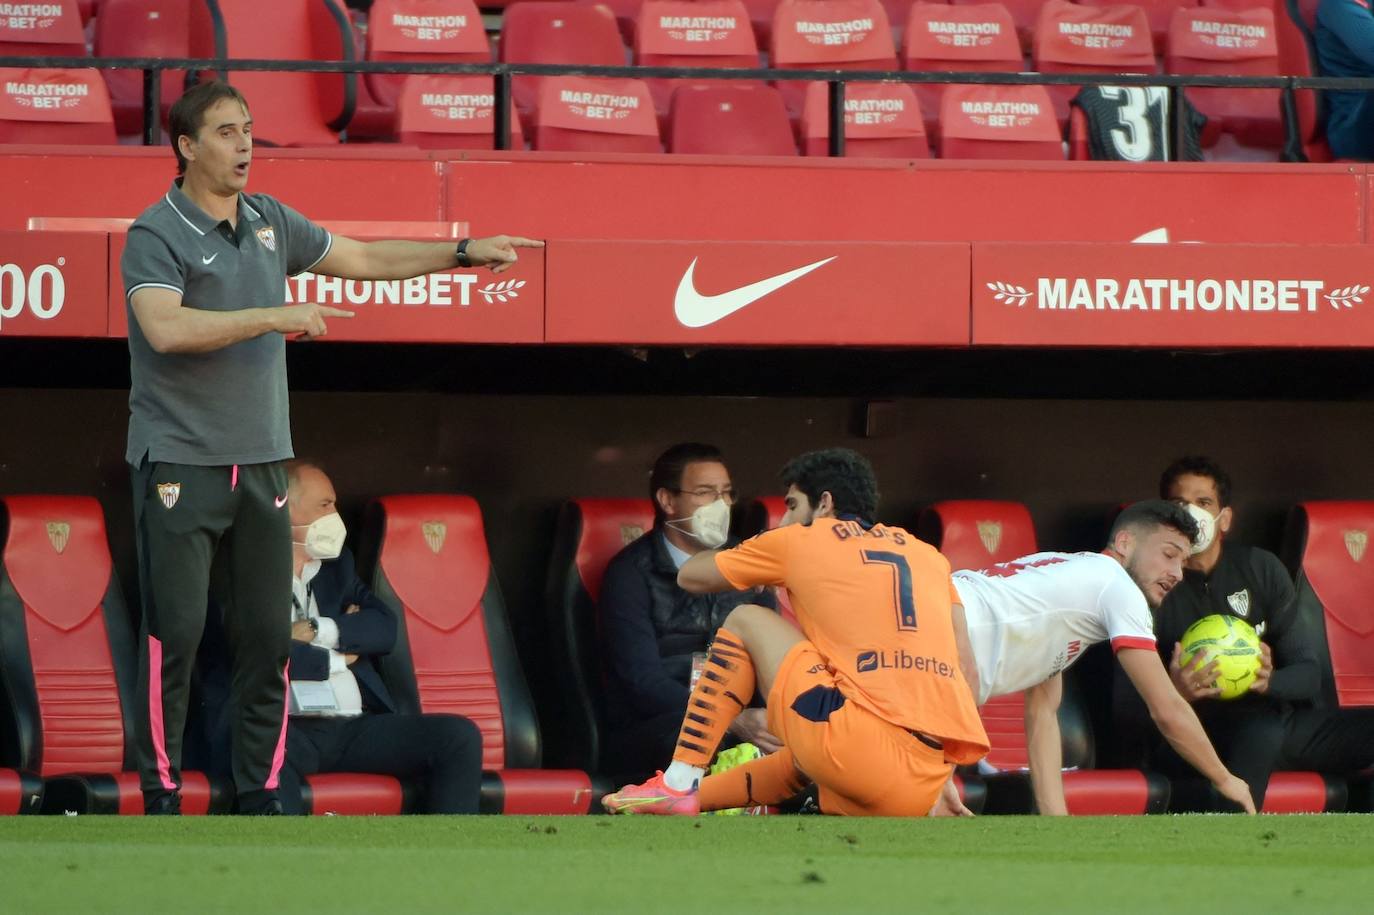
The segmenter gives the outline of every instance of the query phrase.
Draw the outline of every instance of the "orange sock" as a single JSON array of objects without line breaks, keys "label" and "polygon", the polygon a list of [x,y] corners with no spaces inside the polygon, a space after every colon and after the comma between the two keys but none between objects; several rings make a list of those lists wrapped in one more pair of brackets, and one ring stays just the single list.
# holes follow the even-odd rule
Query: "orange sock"
[{"label": "orange sock", "polygon": [[712,775],[702,780],[699,790],[699,798],[702,810],[715,810],[741,807],[774,805],[793,797],[805,787],[807,780],[796,767],[792,753],[784,747],[777,752],[735,767],[717,775]]},{"label": "orange sock", "polygon": [[702,674],[690,698],[672,761],[703,769],[707,768],[727,728],[752,699],[755,688],[755,673],[752,661],[738,636],[721,627],[715,635]]}]

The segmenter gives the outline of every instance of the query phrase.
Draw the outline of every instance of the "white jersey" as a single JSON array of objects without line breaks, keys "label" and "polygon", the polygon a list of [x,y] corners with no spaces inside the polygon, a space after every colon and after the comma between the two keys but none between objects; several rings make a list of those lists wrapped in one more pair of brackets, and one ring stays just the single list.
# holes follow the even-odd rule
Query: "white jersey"
[{"label": "white jersey", "polygon": [[1102,553],[1061,553],[1043,552],[978,571],[957,571],[951,577],[965,609],[970,641],[979,671],[979,705],[992,697],[1022,690],[1040,683],[1071,665],[1088,646],[1110,639],[1114,650],[1125,648],[1155,649],[1153,620],[1143,592],[1117,560]]}]

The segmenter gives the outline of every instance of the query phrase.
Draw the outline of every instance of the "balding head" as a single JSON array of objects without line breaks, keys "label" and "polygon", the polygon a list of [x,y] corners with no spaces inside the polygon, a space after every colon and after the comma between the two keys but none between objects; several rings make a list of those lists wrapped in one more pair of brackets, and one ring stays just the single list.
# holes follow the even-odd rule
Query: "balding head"
[{"label": "balding head", "polygon": [[295,526],[305,526],[319,518],[336,511],[336,494],[330,478],[318,464],[306,459],[301,459],[287,462],[288,491],[291,523]]}]

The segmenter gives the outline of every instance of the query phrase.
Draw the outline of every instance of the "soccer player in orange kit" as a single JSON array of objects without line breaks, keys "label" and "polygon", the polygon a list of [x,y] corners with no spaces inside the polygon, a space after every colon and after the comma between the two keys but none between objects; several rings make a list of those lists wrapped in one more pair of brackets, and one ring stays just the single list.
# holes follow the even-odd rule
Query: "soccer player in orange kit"
[{"label": "soccer player in orange kit", "polygon": [[[874,523],[878,485],[867,459],[845,448],[801,454],[782,470],[789,511],[782,525],[729,550],[697,553],[679,571],[680,587],[698,593],[766,586],[786,586],[801,632],[767,609],[746,604],[733,610],[716,634],[703,673],[690,698],[671,766],[642,785],[627,786],[602,801],[610,812],[692,815],[715,806],[711,791],[737,793],[741,778],[749,795],[784,797],[815,781],[821,812],[846,815],[923,816],[935,805],[954,765],[974,763],[988,752],[988,742],[961,667],[973,669],[963,625],[956,626],[949,564],[937,550],[900,528]],[[703,782],[704,773],[727,726],[752,697],[757,686],[767,697],[769,730],[785,745],[780,751]]]}]

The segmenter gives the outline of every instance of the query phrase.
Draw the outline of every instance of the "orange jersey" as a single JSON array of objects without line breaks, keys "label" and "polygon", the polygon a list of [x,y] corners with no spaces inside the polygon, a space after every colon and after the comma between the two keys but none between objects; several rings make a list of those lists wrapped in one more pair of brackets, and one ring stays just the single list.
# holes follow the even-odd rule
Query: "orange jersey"
[{"label": "orange jersey", "polygon": [[856,521],[825,518],[808,525],[794,524],[764,533],[716,556],[717,569],[732,585],[741,590],[762,585],[787,587],[800,630],[827,660],[842,695],[886,721],[939,738],[950,761],[971,764],[987,752],[989,744],[969,688],[959,667],[950,606],[959,600],[951,584],[949,563],[938,551],[901,528],[877,525],[867,531]]}]

